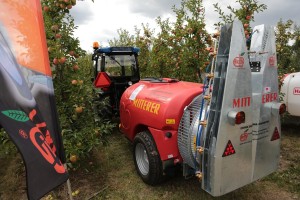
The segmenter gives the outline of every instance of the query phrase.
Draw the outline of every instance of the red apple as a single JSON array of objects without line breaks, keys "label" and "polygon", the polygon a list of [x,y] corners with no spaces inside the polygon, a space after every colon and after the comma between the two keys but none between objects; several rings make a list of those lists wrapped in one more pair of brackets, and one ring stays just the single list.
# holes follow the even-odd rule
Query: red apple
[{"label": "red apple", "polygon": [[57,38],[57,39],[61,38],[61,34],[57,33],[56,35],[55,33],[55,38]]},{"label": "red apple", "polygon": [[71,9],[72,7],[72,5],[67,5],[67,9]]},{"label": "red apple", "polygon": [[73,80],[71,81],[72,85],[77,85],[78,81],[77,80]]},{"label": "red apple", "polygon": [[66,62],[66,58],[65,57],[62,57],[59,59],[59,63],[64,64]]},{"label": "red apple", "polygon": [[250,20],[251,18],[251,16],[249,14],[247,17],[246,15],[246,20]]},{"label": "red apple", "polygon": [[78,65],[74,65],[73,68],[74,72],[75,71],[79,70],[79,66]]},{"label": "red apple", "polygon": [[57,58],[54,58],[53,60],[53,64],[57,65],[59,62]]},{"label": "red apple", "polygon": [[75,52],[73,51],[69,51],[69,55],[74,56],[75,54]]},{"label": "red apple", "polygon": [[75,112],[78,113],[78,114],[83,112],[83,107],[79,106],[75,108]]},{"label": "red apple", "polygon": [[245,23],[244,26],[244,28],[248,28],[249,26],[249,24]]},{"label": "red apple", "polygon": [[47,12],[51,10],[50,9],[48,6],[44,6],[43,9],[46,13]]}]

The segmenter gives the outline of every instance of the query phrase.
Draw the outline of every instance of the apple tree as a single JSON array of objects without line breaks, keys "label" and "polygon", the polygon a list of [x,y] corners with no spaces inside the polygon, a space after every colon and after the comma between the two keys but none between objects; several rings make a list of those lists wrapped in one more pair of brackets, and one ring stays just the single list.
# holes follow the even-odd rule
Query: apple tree
[{"label": "apple tree", "polygon": [[161,77],[167,77],[176,78],[180,80],[192,81],[195,82],[202,81],[200,75],[204,69],[203,68],[207,65],[208,57],[208,52],[205,50],[207,46],[210,46],[212,42],[211,36],[207,32],[205,28],[204,16],[205,12],[202,0],[182,0],[180,8],[172,7],[176,17],[176,21],[172,22],[168,19],[163,20],[159,16],[157,19],[157,23],[160,29],[160,30],[157,36],[153,41],[153,45],[151,53],[152,70]]},{"label": "apple tree", "polygon": [[254,14],[257,13],[262,12],[267,9],[267,5],[258,3],[258,0],[236,0],[236,3],[240,5],[237,9],[230,5],[226,7],[229,9],[229,14],[225,14],[225,12],[223,11],[218,3],[214,4],[213,3],[216,13],[217,11],[221,20],[221,21],[215,24],[215,26],[219,27],[221,25],[228,23],[232,23],[234,19],[238,19],[239,20],[243,23],[246,40],[247,39],[247,45],[249,49],[250,44],[250,38],[252,31],[252,29],[250,25],[251,22],[254,22]]},{"label": "apple tree", "polygon": [[95,122],[93,113],[93,108],[92,103],[93,95],[91,78],[92,74],[92,69],[91,56],[87,56],[85,51],[80,48],[79,38],[75,38],[73,33],[76,28],[73,17],[69,14],[69,10],[76,5],[76,0],[41,0],[43,11],[44,22],[50,62],[54,84],[58,113],[62,129],[62,133],[69,167],[78,167],[80,163],[78,160],[88,157],[93,148],[102,142],[104,136],[110,133],[113,127],[110,123],[99,121]]},{"label": "apple tree", "polygon": [[285,23],[282,19],[277,23],[275,31],[276,35],[276,46],[278,65],[278,69],[280,77],[285,74],[289,72],[291,72],[292,50],[290,43],[293,38],[293,26],[294,22],[291,20],[287,20]]},{"label": "apple tree", "polygon": [[[180,8],[173,7],[173,10],[176,16],[176,21],[170,25],[169,24],[170,29],[167,41],[168,41],[168,48],[170,53],[165,63],[168,63],[171,71],[170,75],[181,80],[193,81],[194,82],[202,81],[201,79],[200,72],[204,71],[203,67],[205,67],[208,60],[208,52],[205,50],[207,46],[211,46],[212,41],[211,37],[207,32],[205,28],[205,23],[204,19],[205,11],[202,0],[182,0]],[[168,22],[157,21],[161,28],[163,27],[162,25]]]},{"label": "apple tree", "polygon": [[283,21],[281,18],[277,24],[275,31],[276,35],[276,47],[278,64],[279,80],[281,81],[285,74],[296,72],[300,72],[300,62],[299,58],[300,54],[300,27],[291,20]]},{"label": "apple tree", "polygon": [[141,74],[144,75],[149,76],[150,73],[151,75],[151,70],[149,70],[151,65],[150,62],[151,62],[150,57],[150,51],[152,44],[152,36],[154,32],[155,31],[150,29],[148,24],[144,25],[143,23],[141,29],[135,27],[135,35],[130,34],[128,30],[122,29],[123,28],[117,30],[118,36],[118,38],[112,38],[114,39],[108,41],[109,45],[112,46],[135,46],[139,48],[140,48],[140,54],[139,58],[140,70]]},{"label": "apple tree", "polygon": [[[204,15],[205,9],[204,11],[202,0],[182,0],[180,8],[173,7],[173,11],[176,15],[176,19],[173,23],[168,19],[163,19],[159,17],[156,19],[159,30],[157,31],[151,30],[148,26],[142,25],[142,31],[136,28],[136,32],[134,41],[134,45],[141,48],[139,60],[140,61],[141,75],[144,77],[167,77],[176,78],[182,80],[196,81],[201,81],[200,72],[207,62],[208,58],[208,52],[205,50],[207,46],[211,45],[212,40],[205,28]],[[109,44],[124,44],[123,40],[126,38],[131,41],[132,38],[118,32],[119,34],[119,39],[115,39]]]},{"label": "apple tree", "polygon": [[300,72],[300,26],[296,25],[295,24],[294,29],[293,38],[294,42],[292,46],[292,52],[293,50],[291,62],[292,70],[298,72]]}]

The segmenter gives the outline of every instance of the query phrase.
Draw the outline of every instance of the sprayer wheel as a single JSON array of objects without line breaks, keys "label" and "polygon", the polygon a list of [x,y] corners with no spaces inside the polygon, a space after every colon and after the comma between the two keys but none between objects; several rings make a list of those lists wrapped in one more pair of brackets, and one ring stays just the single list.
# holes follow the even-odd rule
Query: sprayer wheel
[{"label": "sprayer wheel", "polygon": [[144,182],[150,185],[155,185],[161,182],[163,176],[162,163],[155,143],[151,135],[148,131],[146,131],[138,133],[134,139],[134,151],[133,149],[134,157],[134,162],[138,173]]}]

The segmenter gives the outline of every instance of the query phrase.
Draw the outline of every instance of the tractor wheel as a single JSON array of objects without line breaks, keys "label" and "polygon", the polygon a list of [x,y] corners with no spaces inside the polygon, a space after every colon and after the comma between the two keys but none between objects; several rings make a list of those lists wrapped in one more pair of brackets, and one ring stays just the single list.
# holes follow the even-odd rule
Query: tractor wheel
[{"label": "tractor wheel", "polygon": [[155,143],[150,133],[145,131],[146,132],[141,132],[137,134],[134,140],[134,160],[135,166],[139,174],[144,182],[150,185],[155,185],[159,183],[160,183],[163,178],[163,176],[162,163]]}]

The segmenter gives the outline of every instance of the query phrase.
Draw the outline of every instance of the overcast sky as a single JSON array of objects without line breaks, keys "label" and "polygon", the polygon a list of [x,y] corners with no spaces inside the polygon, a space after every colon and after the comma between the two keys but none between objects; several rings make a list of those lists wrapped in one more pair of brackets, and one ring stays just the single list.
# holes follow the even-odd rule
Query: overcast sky
[{"label": "overcast sky", "polygon": [[[134,26],[141,27],[142,23],[147,24],[147,22],[152,29],[157,29],[155,19],[159,16],[164,19],[166,18],[175,19],[172,9],[173,5],[180,7],[181,0],[146,0],[142,1],[138,0],[94,0],[93,4],[91,0],[77,0],[77,5],[71,9],[71,14],[75,20],[75,24],[80,27],[75,32],[75,36],[79,38],[82,48],[88,51],[92,52],[92,43],[95,41],[99,41],[103,47],[108,45],[107,41],[117,36],[117,30],[121,28],[127,30],[134,35]],[[300,25],[300,0],[258,0],[260,4],[266,4],[268,8],[263,12],[255,15],[255,22],[250,25],[266,24],[275,26],[281,17],[284,21],[291,19],[299,25]],[[218,14],[214,11],[213,4],[217,2],[220,4],[225,12],[227,9],[227,5],[236,5],[234,0],[202,0],[205,8],[205,16],[207,28],[210,32],[213,32],[213,24],[218,22]]]}]

